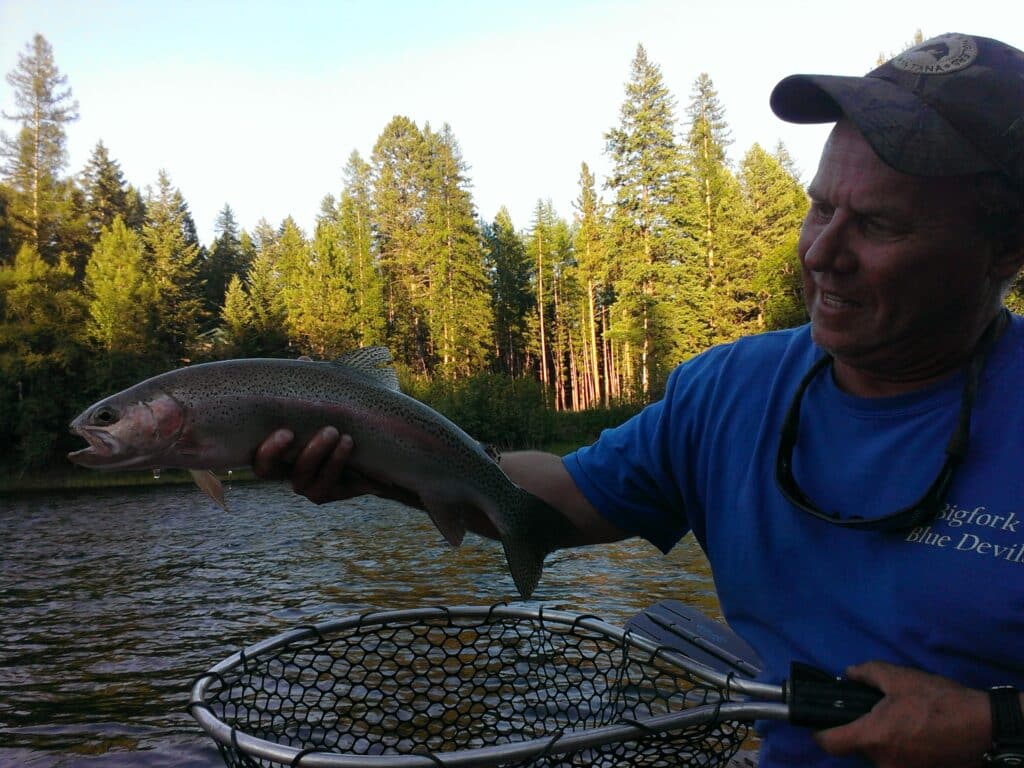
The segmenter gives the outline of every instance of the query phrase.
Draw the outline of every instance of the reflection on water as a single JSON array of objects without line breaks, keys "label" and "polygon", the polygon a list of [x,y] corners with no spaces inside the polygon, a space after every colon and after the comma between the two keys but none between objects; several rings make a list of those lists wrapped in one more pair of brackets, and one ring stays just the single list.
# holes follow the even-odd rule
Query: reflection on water
[{"label": "reflection on water", "polygon": [[[237,649],[292,627],[374,609],[514,601],[516,594],[498,544],[468,536],[460,551],[450,551],[424,514],[370,497],[318,508],[276,484],[247,484],[230,489],[226,514],[193,488],[181,486],[0,499],[0,766],[222,766],[213,744],[184,710],[193,678]],[[689,539],[666,557],[642,541],[552,554],[533,600],[564,610],[590,612],[619,625],[646,605],[667,597],[680,598],[715,616],[718,608],[704,557]]]}]

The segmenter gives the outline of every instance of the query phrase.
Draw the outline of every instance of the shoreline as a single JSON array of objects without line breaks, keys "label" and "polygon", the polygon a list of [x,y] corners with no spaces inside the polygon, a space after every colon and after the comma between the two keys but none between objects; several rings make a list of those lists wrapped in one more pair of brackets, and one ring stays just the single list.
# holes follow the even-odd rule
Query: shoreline
[{"label": "shoreline", "polygon": [[[150,470],[108,472],[77,467],[72,467],[65,471],[18,473],[0,473],[0,495],[73,492],[83,490],[117,488],[146,488],[167,485],[192,484],[193,480],[187,470],[166,469],[161,471],[159,477],[154,477]],[[258,480],[249,468],[216,473],[223,483],[252,482]],[[582,443],[560,441],[543,447],[539,449],[561,455],[577,449]]]},{"label": "shoreline", "polygon": [[[108,472],[89,470],[73,471],[50,473],[0,474],[0,494],[5,496],[127,488],[141,489],[194,483],[187,470],[162,470],[157,478],[150,471]],[[252,482],[258,480],[249,468],[216,473],[223,483]]]}]

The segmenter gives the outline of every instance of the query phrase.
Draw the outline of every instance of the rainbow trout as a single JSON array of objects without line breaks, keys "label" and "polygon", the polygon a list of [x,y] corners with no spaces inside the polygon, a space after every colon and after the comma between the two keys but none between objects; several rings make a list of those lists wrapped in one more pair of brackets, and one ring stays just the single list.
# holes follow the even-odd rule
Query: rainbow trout
[{"label": "rainbow trout", "polygon": [[199,486],[224,507],[223,488],[213,472],[249,466],[260,443],[275,429],[286,426],[295,433],[295,452],[321,427],[332,425],[355,440],[349,466],[374,481],[415,493],[446,540],[458,548],[465,533],[464,514],[481,510],[497,529],[516,588],[525,599],[532,592],[540,576],[545,558],[572,525],[555,509],[510,481],[489,453],[449,419],[400,391],[388,349],[370,346],[350,353],[335,362],[283,359],[238,359],[188,366],[156,376],[91,405],[71,422],[70,429],[90,444],[67,458],[83,466],[107,469],[151,469],[174,468],[191,470]]}]

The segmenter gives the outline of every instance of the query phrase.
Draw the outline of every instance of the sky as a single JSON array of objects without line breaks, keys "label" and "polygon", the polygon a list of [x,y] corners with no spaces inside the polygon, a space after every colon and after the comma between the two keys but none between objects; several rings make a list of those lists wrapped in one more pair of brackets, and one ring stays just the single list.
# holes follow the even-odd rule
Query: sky
[{"label": "sky", "polygon": [[[560,216],[571,220],[582,162],[586,162],[602,184],[609,167],[604,135],[617,124],[637,46],[642,44],[675,99],[681,132],[694,82],[704,71],[712,78],[732,133],[729,159],[735,166],[754,143],[771,150],[782,140],[806,182],[812,178],[828,127],[783,124],[769,110],[768,97],[775,82],[792,73],[863,74],[874,67],[878,55],[899,53],[921,28],[926,38],[951,31],[994,37],[1024,48],[1024,15],[1019,0],[800,2],[793,0],[512,0],[353,0],[276,2],[213,0],[0,0],[0,71],[10,73],[36,32],[46,37],[79,105],[80,119],[67,127],[70,173],[80,173],[99,140],[103,142],[130,184],[145,190],[164,168],[187,200],[203,243],[212,241],[217,214],[229,203],[240,226],[251,231],[263,217],[276,227],[289,214],[310,235],[323,197],[341,194],[343,168],[354,150],[368,160],[377,137],[396,114],[437,129],[448,122],[461,148],[478,214],[489,222],[504,205],[518,229],[528,229],[538,200],[550,200]],[[14,112],[10,86],[0,81],[0,111]],[[11,120],[0,120],[7,134],[17,127]]]}]

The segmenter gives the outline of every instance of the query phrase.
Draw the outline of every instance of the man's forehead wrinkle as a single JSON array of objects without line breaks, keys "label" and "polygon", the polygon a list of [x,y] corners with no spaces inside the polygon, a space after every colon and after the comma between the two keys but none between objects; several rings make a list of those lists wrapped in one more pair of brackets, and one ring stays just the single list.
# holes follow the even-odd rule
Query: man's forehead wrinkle
[{"label": "man's forehead wrinkle", "polygon": [[963,180],[943,179],[928,179],[901,174],[883,165],[875,170],[854,170],[854,166],[834,166],[826,173],[819,172],[806,191],[813,204],[844,210],[858,218],[871,218],[907,223],[914,222],[915,229],[931,228],[945,230],[963,224],[973,209],[972,199]]},{"label": "man's forehead wrinkle", "polygon": [[924,221],[935,216],[941,218],[955,207],[949,195],[936,195],[923,184],[896,174],[876,174],[868,172],[857,178],[849,171],[838,171],[809,186],[808,194],[812,201],[846,208],[859,215],[913,217]]},{"label": "man's forehead wrinkle", "polygon": [[850,207],[859,212],[889,208],[894,206],[902,208],[904,189],[895,190],[894,187],[901,187],[897,179],[875,173],[856,163],[837,163],[821,170],[807,190],[812,200],[829,203],[838,206]]},{"label": "man's forehead wrinkle", "polygon": [[949,179],[914,177],[903,174],[891,168],[874,152],[854,126],[847,121],[840,121],[831,132],[823,152],[821,165],[808,187],[808,195],[812,200],[850,208],[860,214],[914,215],[926,219],[934,206],[948,210],[952,198],[959,198],[962,194],[959,186],[952,186]]}]

